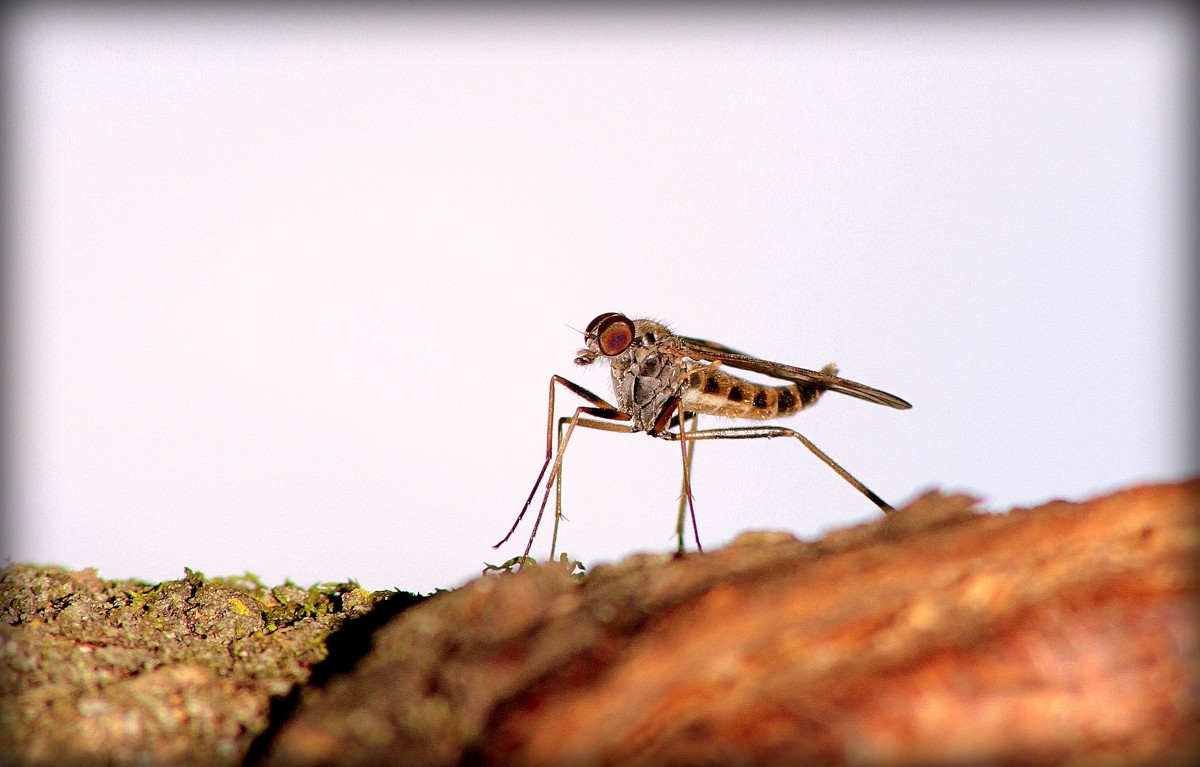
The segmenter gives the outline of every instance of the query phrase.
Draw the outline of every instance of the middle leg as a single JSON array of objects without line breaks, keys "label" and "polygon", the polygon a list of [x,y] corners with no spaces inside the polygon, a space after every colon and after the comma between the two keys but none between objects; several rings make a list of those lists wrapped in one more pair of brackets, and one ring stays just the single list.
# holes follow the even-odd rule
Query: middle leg
[{"label": "middle leg", "polygon": [[[692,504],[692,496],[690,486],[690,481],[694,455],[695,441],[690,439],[681,440],[681,446],[686,446],[683,458],[683,471],[676,526],[677,550],[680,555],[684,552],[684,539],[685,513]],[[686,428],[685,424],[687,420],[691,421],[690,433],[696,433],[698,426],[698,413],[684,413],[691,418],[685,418],[683,423],[678,424],[681,432]],[[692,516],[694,533],[698,550],[702,552],[695,523],[694,512]]]}]

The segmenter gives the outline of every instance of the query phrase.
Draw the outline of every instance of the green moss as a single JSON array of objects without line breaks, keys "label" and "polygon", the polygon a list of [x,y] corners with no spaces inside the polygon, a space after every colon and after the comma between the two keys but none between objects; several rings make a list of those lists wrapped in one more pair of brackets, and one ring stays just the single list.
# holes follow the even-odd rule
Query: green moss
[{"label": "green moss", "polygon": [[557,560],[541,563],[532,557],[520,556],[514,557],[497,566],[486,562],[482,574],[486,575],[493,572],[500,574],[512,574],[523,568],[533,568],[546,566],[567,568],[567,572],[581,581],[586,578],[586,567],[580,560],[572,559],[566,552],[562,552]]},{"label": "green moss", "polygon": [[366,613],[389,592],[368,592],[352,581],[300,587],[290,581],[272,588],[252,573],[215,579],[186,567],[183,578],[156,584],[130,580],[105,581],[92,570],[72,572],[60,568],[13,564],[0,571],[0,750],[13,764],[102,763],[175,763],[238,764],[254,736],[266,727],[270,701],[308,679],[312,666],[327,657],[326,639],[349,618]]}]

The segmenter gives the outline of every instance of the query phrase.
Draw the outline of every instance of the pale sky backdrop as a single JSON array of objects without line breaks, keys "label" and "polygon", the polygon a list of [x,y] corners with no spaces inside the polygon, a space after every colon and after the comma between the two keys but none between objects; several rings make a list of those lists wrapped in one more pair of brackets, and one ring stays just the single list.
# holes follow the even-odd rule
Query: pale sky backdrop
[{"label": "pale sky backdrop", "polygon": [[[579,328],[606,310],[667,320],[677,331],[806,368],[837,360],[844,375],[911,400],[906,413],[834,395],[789,422],[897,506],[932,487],[978,494],[990,509],[1088,497],[1136,482],[1184,479],[1197,471],[1191,435],[1190,101],[1193,20],[1172,6],[930,7],[872,4],[837,13],[822,6],[579,11],[357,6],[350,10],[99,5],[32,6],[8,11],[5,46],[8,452],[4,557],[151,580],[181,577],[185,566],[218,576],[253,571],[269,582],[356,579],[368,588],[450,588],[523,550],[528,522],[501,552],[490,548],[510,526],[543,460],[547,382],[555,372],[609,396],[607,371],[573,366]],[[876,508],[792,440],[701,443],[693,479],[702,540],[712,548],[749,529],[787,529],[805,538],[877,517]],[[581,431],[568,453],[561,548],[591,565],[637,551],[671,550],[680,470],[677,445],[643,436]],[[534,552],[549,551],[546,527]]]}]

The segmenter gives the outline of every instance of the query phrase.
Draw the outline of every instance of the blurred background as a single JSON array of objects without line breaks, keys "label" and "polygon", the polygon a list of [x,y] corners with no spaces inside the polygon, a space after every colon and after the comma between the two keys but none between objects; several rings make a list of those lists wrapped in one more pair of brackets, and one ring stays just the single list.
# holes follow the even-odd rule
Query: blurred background
[{"label": "blurred background", "polygon": [[[367,588],[450,588],[523,550],[529,521],[497,552],[543,461],[548,380],[556,372],[609,397],[607,368],[573,366],[581,328],[602,311],[648,317],[768,359],[814,369],[835,360],[845,376],[909,399],[911,412],[832,395],[789,422],[896,506],[933,487],[976,494],[989,509],[1089,497],[1127,484],[1193,476],[1191,291],[1193,17],[1173,6],[853,6],[540,10],[525,6],[350,8],[62,6],[29,4],[5,11],[6,463],[3,557],[155,581],[182,576],[184,565],[213,576],[254,572],[269,582],[356,579]],[[875,507],[792,440],[701,443],[692,478],[702,541],[715,548],[746,529],[784,529],[806,538],[877,517]],[[637,551],[671,551],[680,476],[678,446],[646,436],[580,431],[568,451],[560,548],[591,565]],[[550,549],[545,526],[534,553]]]}]

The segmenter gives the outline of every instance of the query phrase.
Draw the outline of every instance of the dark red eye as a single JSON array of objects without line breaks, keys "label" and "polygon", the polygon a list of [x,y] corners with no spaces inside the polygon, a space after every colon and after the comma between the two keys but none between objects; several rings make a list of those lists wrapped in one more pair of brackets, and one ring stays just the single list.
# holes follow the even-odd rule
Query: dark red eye
[{"label": "dark red eye", "polygon": [[632,344],[634,336],[634,327],[633,322],[623,315],[616,313],[610,313],[594,320],[596,337],[601,353],[610,357],[615,356],[623,352]]},{"label": "dark red eye", "polygon": [[622,317],[621,313],[613,312],[609,312],[600,315],[593,319],[587,326],[585,330],[585,334],[590,334],[594,332],[602,322],[615,317]]}]

